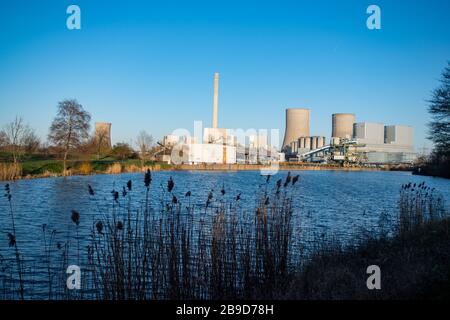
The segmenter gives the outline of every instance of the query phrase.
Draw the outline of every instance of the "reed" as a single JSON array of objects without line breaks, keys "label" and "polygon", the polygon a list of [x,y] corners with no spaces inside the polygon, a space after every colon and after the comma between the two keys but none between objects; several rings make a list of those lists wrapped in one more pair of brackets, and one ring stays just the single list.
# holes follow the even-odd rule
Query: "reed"
[{"label": "reed", "polygon": [[[340,266],[335,272],[329,269],[346,256],[366,262],[369,249],[380,253],[390,240],[386,238],[369,238],[350,248],[342,247],[336,239],[318,235],[314,242],[316,246],[309,260],[301,260],[301,252],[293,250],[293,216],[301,214],[297,208],[294,212],[292,196],[296,187],[301,183],[299,176],[292,176],[290,172],[282,179],[273,182],[269,175],[259,184],[256,203],[252,209],[244,209],[242,195],[231,190],[224,185],[205,194],[202,202],[196,202],[191,199],[197,190],[179,190],[176,182],[171,176],[156,197],[152,191],[153,174],[148,168],[140,183],[144,188],[137,192],[132,181],[112,191],[109,205],[105,205],[103,195],[99,196],[92,186],[87,186],[86,195],[90,200],[97,217],[91,222],[81,218],[86,215],[75,210],[71,210],[69,231],[64,242],[57,241],[57,232],[48,230],[47,226],[43,226],[44,254],[48,276],[48,299],[144,300],[149,299],[159,300],[234,299],[279,299],[285,297],[296,297],[299,293],[302,298],[321,297],[319,293],[328,292],[330,283],[342,279],[357,287],[357,267],[350,274],[346,266]],[[421,183],[404,185],[400,191],[398,225],[392,239],[402,238],[409,239],[411,234],[433,222],[442,219],[446,214],[442,198],[438,192]],[[82,291],[75,293],[71,292],[65,287],[66,270],[71,258],[71,241],[70,230],[73,226],[76,232],[76,258],[83,271]],[[16,251],[16,262],[20,285],[19,292],[23,299],[24,285],[22,259],[16,242],[15,220],[11,204],[12,231],[9,241]],[[81,230],[89,231],[88,247],[79,245]],[[11,191],[9,185],[5,190],[5,194],[11,203]],[[3,276],[4,293],[9,290]],[[322,274],[326,274],[331,280],[323,280]],[[338,294],[347,295],[349,291],[343,290]],[[53,272],[56,268],[60,271],[59,276]]]},{"label": "reed", "polygon": [[114,163],[106,169],[106,173],[109,174],[118,174],[122,173],[122,169],[123,169],[121,164],[119,163]]},{"label": "reed", "polygon": [[441,194],[434,188],[427,186],[425,182],[420,183],[410,183],[402,185],[400,192],[398,233],[402,235],[410,233],[421,227],[426,223],[441,219],[445,214],[444,202]]},{"label": "reed", "polygon": [[22,167],[20,164],[16,163],[0,163],[0,180],[4,180],[5,181],[19,179],[22,175]]},{"label": "reed", "polygon": [[17,234],[16,229],[15,216],[12,203],[12,196],[10,186],[9,184],[5,184],[5,197],[7,198],[9,205],[11,221],[11,229],[12,233],[8,233],[9,242],[9,246],[14,248],[15,252],[15,256],[17,269],[17,273],[19,278],[19,291],[21,300],[24,300],[24,284],[23,273],[24,273],[20,251],[17,242]]},{"label": "reed", "polygon": [[84,175],[88,175],[92,174],[94,170],[93,169],[92,164],[88,162],[85,162],[81,164],[78,169],[79,174]]},{"label": "reed", "polygon": [[[152,208],[150,199],[151,173],[148,169],[144,176],[145,200],[140,209],[134,214],[131,208],[133,193],[131,180],[123,189],[122,196],[114,191],[112,212],[98,220],[91,228],[91,243],[89,247],[88,261],[93,290],[99,299],[206,299],[245,298],[270,296],[271,288],[284,286],[283,279],[289,271],[290,253],[289,246],[292,235],[291,217],[292,213],[290,191],[294,186],[289,177],[283,186],[275,186],[272,196],[268,194],[269,178],[264,186],[265,192],[251,218],[239,207],[240,195],[227,198],[225,187],[216,195],[211,191],[205,200],[205,205],[192,204],[190,200],[192,192],[181,195],[177,192],[175,180],[170,178],[160,200],[158,208]],[[95,192],[90,186],[89,191],[91,198],[95,203]]]}]

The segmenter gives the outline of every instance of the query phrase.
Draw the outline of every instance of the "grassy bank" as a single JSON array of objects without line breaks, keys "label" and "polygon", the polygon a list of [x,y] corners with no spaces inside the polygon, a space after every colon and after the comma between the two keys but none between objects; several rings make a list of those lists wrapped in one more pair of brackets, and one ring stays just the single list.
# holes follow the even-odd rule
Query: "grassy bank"
[{"label": "grassy bank", "polygon": [[440,177],[450,179],[450,164],[448,163],[445,163],[441,164],[428,164],[414,169],[413,174],[418,175],[437,177]]},{"label": "grassy bank", "polygon": [[[441,221],[428,222],[413,231],[390,238],[368,238],[355,248],[343,248],[338,245],[332,246],[324,246],[320,251],[315,253],[310,262],[304,265],[301,272],[293,276],[293,281],[285,294],[280,293],[280,298],[295,299],[317,299],[321,300],[342,299],[396,299],[450,299],[450,220],[446,219]],[[366,286],[366,268],[371,265],[378,265],[381,270],[381,290],[368,290]]]},{"label": "grassy bank", "polygon": [[145,162],[138,160],[125,160],[121,161],[115,160],[69,160],[67,163],[67,171],[63,173],[63,162],[60,160],[34,160],[32,161],[26,161],[15,165],[11,163],[0,163],[0,179],[5,181],[10,180],[35,178],[54,177],[66,175],[82,175],[105,174],[115,174],[135,172],[143,172],[148,169],[155,171],[172,169],[173,167],[167,164],[149,161]]},{"label": "grassy bank", "polygon": [[63,173],[63,164],[62,160],[48,159],[25,161],[19,164],[15,165],[11,163],[0,163],[0,180],[30,179],[34,178],[53,177],[67,175],[117,174],[123,173],[144,172],[148,169],[153,171],[168,170],[191,171],[244,171],[267,170],[277,169],[283,171],[300,171],[304,170],[313,171],[328,170],[351,171],[366,171],[397,170],[396,168],[380,167],[352,166],[343,167],[339,165],[327,164],[322,164],[300,163],[295,164],[289,163],[282,163],[275,167],[253,164],[209,164],[187,165],[188,164],[174,165],[160,162],[148,161],[144,162],[132,159],[128,160],[116,160],[112,159],[100,160],[69,160],[67,163],[67,171]]}]

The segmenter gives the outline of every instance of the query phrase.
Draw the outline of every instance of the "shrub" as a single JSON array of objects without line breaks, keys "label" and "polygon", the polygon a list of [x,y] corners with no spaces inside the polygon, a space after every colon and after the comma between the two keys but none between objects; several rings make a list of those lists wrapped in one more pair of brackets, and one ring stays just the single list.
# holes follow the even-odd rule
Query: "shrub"
[{"label": "shrub", "polygon": [[93,172],[93,168],[91,164],[89,162],[85,162],[80,165],[78,169],[79,173],[83,175],[88,175],[92,173]]},{"label": "shrub", "polygon": [[108,170],[107,168],[106,173],[111,174],[118,174],[122,173],[122,165],[119,163],[115,163],[108,167]]},{"label": "shrub", "polygon": [[22,174],[22,168],[20,164],[8,163],[0,163],[0,180],[12,180],[20,178]]}]

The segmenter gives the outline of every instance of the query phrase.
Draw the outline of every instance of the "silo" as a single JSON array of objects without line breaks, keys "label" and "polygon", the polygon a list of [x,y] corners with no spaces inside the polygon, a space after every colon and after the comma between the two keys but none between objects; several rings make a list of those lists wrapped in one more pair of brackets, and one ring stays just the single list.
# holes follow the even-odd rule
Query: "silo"
[{"label": "silo", "polygon": [[299,147],[300,149],[304,149],[305,147],[305,137],[301,137],[299,140]]},{"label": "silo", "polygon": [[291,108],[286,110],[286,126],[284,139],[283,144],[283,148],[288,147],[292,141],[297,141],[301,137],[309,137],[310,110],[301,108]]},{"label": "silo", "polygon": [[340,143],[340,138],[338,137],[332,137],[330,143],[332,145],[339,145]]},{"label": "silo", "polygon": [[325,137],[317,137],[317,148],[322,148],[324,146],[325,142]]},{"label": "silo", "polygon": [[312,149],[311,148],[310,137],[306,137],[304,138],[305,140],[305,146],[304,148],[308,150]]},{"label": "silo", "polygon": [[311,140],[311,150],[313,150],[317,149],[317,137],[311,137],[310,142]]},{"label": "silo", "polygon": [[353,125],[356,121],[356,119],[354,114],[342,113],[332,114],[332,137],[335,137],[348,139],[352,139],[353,135]]},{"label": "silo", "polygon": [[290,148],[292,153],[297,153],[298,151],[298,141],[292,141],[290,144]]}]

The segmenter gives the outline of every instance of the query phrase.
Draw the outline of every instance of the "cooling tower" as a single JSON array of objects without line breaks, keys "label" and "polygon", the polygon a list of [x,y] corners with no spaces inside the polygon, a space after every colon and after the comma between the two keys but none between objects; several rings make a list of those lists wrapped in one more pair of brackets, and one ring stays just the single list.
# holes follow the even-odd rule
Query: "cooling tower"
[{"label": "cooling tower", "polygon": [[333,114],[332,117],[332,137],[351,139],[353,136],[353,125],[356,121],[355,115],[353,114],[348,114],[340,113],[338,114]]},{"label": "cooling tower", "polygon": [[106,147],[111,148],[112,143],[111,142],[111,128],[112,124],[110,123],[99,122],[95,123],[95,136],[98,142],[102,145]]},{"label": "cooling tower", "polygon": [[285,135],[283,143],[283,148],[289,147],[292,141],[297,141],[301,137],[309,137],[310,110],[308,109],[292,108],[294,109],[286,109],[286,124]]}]

